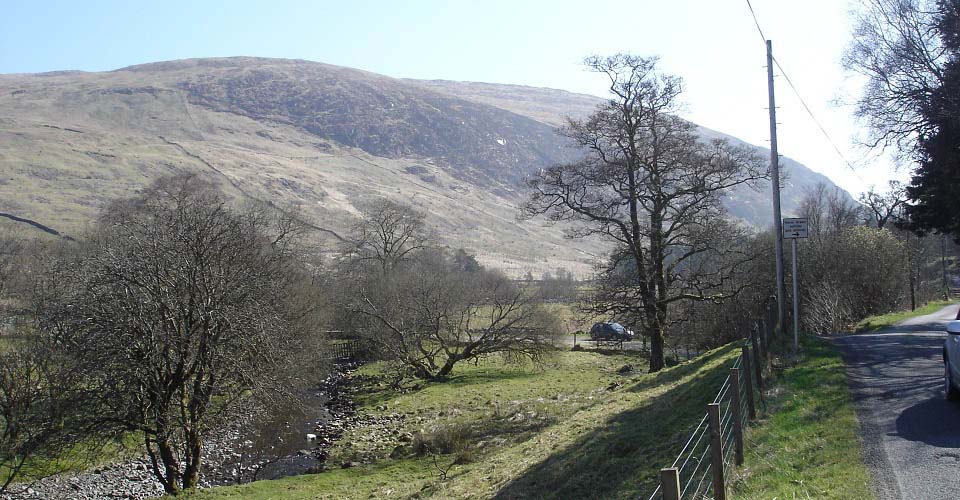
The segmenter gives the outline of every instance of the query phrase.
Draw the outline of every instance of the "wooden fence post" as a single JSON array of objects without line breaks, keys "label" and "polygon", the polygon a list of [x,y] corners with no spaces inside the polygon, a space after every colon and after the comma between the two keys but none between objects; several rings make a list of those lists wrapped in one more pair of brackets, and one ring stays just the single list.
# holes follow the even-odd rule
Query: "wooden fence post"
[{"label": "wooden fence post", "polygon": [[711,467],[713,475],[713,491],[715,500],[725,500],[724,470],[722,444],[722,440],[720,412],[720,405],[717,403],[710,403],[707,407],[708,419],[711,438]]},{"label": "wooden fence post", "polygon": [[742,413],[740,396],[741,392],[740,378],[741,370],[738,368],[732,368],[730,372],[731,394],[731,406],[733,425],[734,441],[735,465],[742,465],[744,460],[743,449]]},{"label": "wooden fence post", "polygon": [[679,470],[674,467],[669,468],[663,468],[660,472],[660,479],[662,498],[664,500],[680,500],[680,485]]},{"label": "wooden fence post", "polygon": [[763,319],[758,326],[758,331],[761,354],[761,357],[764,361],[768,359],[768,354],[769,328],[768,323],[766,319]]},{"label": "wooden fence post", "polygon": [[742,362],[743,372],[745,375],[745,393],[747,400],[748,418],[752,420],[756,419],[756,412],[754,398],[752,379],[754,375],[751,366],[751,361],[748,347],[746,344],[742,346]]},{"label": "wooden fence post", "polygon": [[752,367],[754,370],[756,375],[757,387],[760,402],[763,403],[764,399],[763,393],[764,389],[762,377],[763,364],[758,346],[758,340],[755,335],[751,337],[751,341],[753,349],[753,360],[754,362]]}]

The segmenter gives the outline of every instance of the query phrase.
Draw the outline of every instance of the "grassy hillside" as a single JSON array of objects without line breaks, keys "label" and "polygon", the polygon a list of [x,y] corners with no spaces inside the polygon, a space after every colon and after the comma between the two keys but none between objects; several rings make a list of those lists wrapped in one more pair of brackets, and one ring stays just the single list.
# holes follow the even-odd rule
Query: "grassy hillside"
[{"label": "grassy hillside", "polygon": [[584,352],[560,352],[542,368],[509,365],[497,360],[462,366],[449,382],[425,384],[402,394],[381,386],[380,369],[377,365],[363,369],[365,388],[358,396],[364,414],[384,416],[389,421],[351,430],[331,453],[331,466],[349,462],[353,466],[316,474],[198,492],[197,498],[363,498],[378,497],[491,498],[634,498],[655,489],[658,468],[673,459],[691,426],[701,417],[705,402],[713,397],[738,351],[727,346],[693,361],[651,375],[640,372],[617,373],[624,365],[645,366],[644,360],[629,354],[606,355]]},{"label": "grassy hillside", "polygon": [[[441,244],[475,251],[481,261],[517,276],[565,267],[580,276],[587,276],[608,245],[595,239],[578,240],[575,245],[562,237],[563,226],[515,220],[526,190],[524,179],[542,167],[577,156],[553,130],[565,115],[583,116],[599,101],[596,97],[555,90],[506,85],[407,81],[343,67],[305,61],[240,57],[162,62],[97,73],[63,72],[28,75],[0,75],[0,212],[22,217],[69,235],[77,233],[112,199],[131,195],[155,177],[183,171],[200,173],[220,183],[237,199],[255,198],[298,209],[313,225],[329,230],[320,233],[330,247],[353,222],[364,204],[381,196],[412,204],[429,213]],[[761,225],[768,210],[767,188],[731,192],[727,203],[733,215]],[[783,192],[784,212],[812,181],[827,180],[799,165],[790,164],[792,179]]]},{"label": "grassy hillside", "polygon": [[0,76],[0,211],[34,221],[69,235],[77,235],[108,201],[131,195],[157,176],[194,171],[218,183],[238,200],[257,199],[296,209],[312,224],[330,231],[319,233],[328,248],[334,247],[367,202],[384,197],[413,205],[426,212],[441,244],[474,250],[481,261],[520,275],[529,268],[536,274],[561,265],[585,276],[605,244],[589,240],[572,247],[562,236],[562,228],[536,221],[517,223],[516,216],[523,176],[569,155],[549,126],[505,110],[458,99],[380,75],[304,61],[237,58],[164,63],[107,72]]}]

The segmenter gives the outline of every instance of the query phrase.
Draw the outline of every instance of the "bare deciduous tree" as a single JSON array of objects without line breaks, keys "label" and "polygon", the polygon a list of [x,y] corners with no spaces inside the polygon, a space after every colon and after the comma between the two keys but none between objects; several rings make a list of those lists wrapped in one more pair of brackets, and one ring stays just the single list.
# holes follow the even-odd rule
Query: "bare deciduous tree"
[{"label": "bare deciduous tree", "polygon": [[821,182],[807,190],[800,202],[799,207],[800,215],[808,220],[810,238],[820,243],[849,227],[859,225],[862,207],[849,198],[847,194],[838,187],[830,188],[825,183]]},{"label": "bare deciduous tree", "polygon": [[606,58],[592,57],[584,61],[588,68],[609,78],[611,98],[586,120],[571,120],[561,132],[585,151],[585,157],[579,162],[547,168],[531,181],[532,195],[523,208],[524,216],[545,215],[555,221],[574,221],[569,237],[603,236],[615,242],[619,248],[607,269],[628,268],[632,276],[610,300],[609,311],[629,309],[651,340],[650,370],[655,372],[664,366],[663,346],[670,305],[682,300],[720,300],[725,294],[717,284],[725,273],[723,269],[711,269],[711,277],[696,275],[696,271],[725,249],[709,240],[719,227],[725,228],[721,198],[728,189],[768,176],[762,160],[752,150],[721,140],[707,141],[698,136],[694,125],[675,116],[682,87],[680,78],[659,73],[656,68],[657,59],[621,54]]},{"label": "bare deciduous tree", "polygon": [[290,356],[299,350],[298,336],[288,309],[288,282],[294,266],[291,249],[296,226],[270,209],[234,211],[214,186],[190,175],[158,180],[135,199],[120,201],[107,208],[89,239],[59,260],[40,290],[37,309],[41,335],[62,356],[82,369],[85,382],[75,389],[84,394],[83,412],[95,416],[102,431],[140,432],[155,474],[169,494],[197,487],[205,437],[248,396],[277,397],[288,394]]},{"label": "bare deciduous tree", "polygon": [[876,227],[881,229],[885,227],[888,222],[898,222],[902,217],[903,209],[907,199],[905,186],[901,182],[894,180],[890,180],[887,192],[878,193],[872,186],[868,191],[861,194],[858,201],[864,206],[871,218],[871,224]]},{"label": "bare deciduous tree", "polygon": [[25,470],[26,465],[35,460],[54,462],[69,448],[75,454],[85,451],[82,447],[84,432],[90,429],[90,421],[77,409],[83,403],[82,394],[68,389],[82,383],[82,375],[71,362],[32,343],[20,343],[16,346],[0,351],[0,494],[16,479],[35,478],[49,473],[49,470]]},{"label": "bare deciduous tree", "polygon": [[930,133],[932,124],[923,116],[922,111],[931,100],[934,92],[943,82],[948,53],[939,37],[936,0],[864,0],[855,14],[853,38],[844,57],[844,65],[849,70],[866,77],[866,83],[862,94],[856,103],[856,115],[865,121],[870,131],[868,146],[896,146],[899,153],[914,153],[918,137]]},{"label": "bare deciduous tree", "polygon": [[549,271],[544,272],[541,278],[539,286],[539,294],[543,299],[551,301],[559,301],[563,302],[576,300],[577,296],[577,285],[576,280],[571,272],[559,266],[553,273]]},{"label": "bare deciduous tree", "polygon": [[351,240],[354,250],[362,259],[375,261],[386,271],[406,259],[411,253],[424,248],[427,244],[428,238],[424,222],[424,214],[411,207],[384,199],[374,202],[362,210],[362,218],[353,228]]},{"label": "bare deciduous tree", "polygon": [[49,400],[44,389],[45,383],[43,370],[37,359],[16,351],[0,352],[0,479],[0,492],[5,491],[7,487],[20,473],[27,460],[36,458],[42,454],[48,443],[51,430],[46,404]]},{"label": "bare deciduous tree", "polygon": [[539,361],[552,346],[552,336],[556,330],[551,319],[511,281],[500,273],[487,270],[463,271],[453,258],[440,251],[425,251],[384,273],[369,268],[357,282],[348,309],[366,320],[363,324],[366,335],[387,357],[395,360],[415,377],[425,379],[439,379],[449,375],[457,363],[496,354]]}]

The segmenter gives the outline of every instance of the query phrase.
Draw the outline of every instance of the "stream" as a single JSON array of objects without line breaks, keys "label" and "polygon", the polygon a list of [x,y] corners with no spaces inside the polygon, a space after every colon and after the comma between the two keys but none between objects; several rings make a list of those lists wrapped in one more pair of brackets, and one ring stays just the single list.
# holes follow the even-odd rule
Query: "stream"
[{"label": "stream", "polygon": [[[304,394],[299,404],[275,409],[272,416],[264,414],[258,416],[248,412],[231,425],[206,440],[200,485],[201,489],[309,473],[318,473],[324,471],[329,450],[346,429],[354,423],[355,408],[344,393],[343,387],[356,365],[340,365],[314,389]],[[1,500],[42,499],[74,499],[83,500],[123,498],[139,500],[164,495],[163,488],[152,474],[148,457],[138,458],[107,464],[84,472],[59,474],[34,481],[12,484],[6,493],[0,494]],[[316,436],[308,441],[308,435]]]}]

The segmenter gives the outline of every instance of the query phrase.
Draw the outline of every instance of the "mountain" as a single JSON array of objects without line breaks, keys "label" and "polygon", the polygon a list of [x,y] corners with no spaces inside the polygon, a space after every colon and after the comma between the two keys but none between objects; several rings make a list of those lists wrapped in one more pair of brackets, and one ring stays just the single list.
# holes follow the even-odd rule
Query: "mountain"
[{"label": "mountain", "polygon": [[[436,80],[409,80],[430,89],[456,95],[466,99],[502,108],[537,120],[554,127],[564,126],[568,117],[579,119],[587,117],[604,99],[599,97],[569,92],[563,90],[512,85]],[[822,183],[831,188],[837,187],[829,178],[788,157],[781,157],[781,168],[787,177],[781,190],[782,209],[785,216],[793,215],[807,189]],[[731,215],[754,226],[765,227],[772,224],[772,205],[768,188],[758,191],[742,185],[727,196],[727,208]],[[769,157],[769,149],[754,146],[735,137],[698,125],[698,132],[702,137],[725,139],[733,143],[754,148],[765,158]]]},{"label": "mountain", "polygon": [[[0,215],[28,228],[41,228],[66,235],[77,234],[109,199],[131,195],[155,177],[176,172],[197,172],[221,183],[231,196],[271,201],[282,207],[297,207],[305,218],[322,230],[332,246],[356,219],[363,204],[380,196],[410,203],[428,212],[442,243],[475,251],[482,262],[519,274],[531,269],[535,274],[562,265],[584,276],[606,248],[601,240],[564,240],[561,227],[538,221],[516,222],[516,206],[524,197],[523,179],[543,166],[574,159],[576,153],[553,131],[567,116],[585,116],[601,99],[552,89],[463,82],[401,80],[358,70],[307,61],[237,57],[160,62],[95,73],[76,72],[0,75]],[[732,193],[728,202],[732,214],[758,226],[768,223],[769,195],[747,189]],[[782,196],[787,214],[806,186],[829,180],[788,159],[786,166],[792,177]],[[705,135],[720,133],[703,129]]]}]

